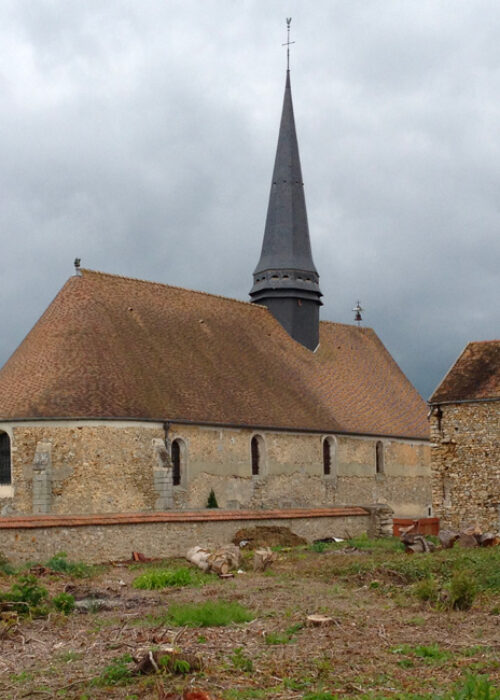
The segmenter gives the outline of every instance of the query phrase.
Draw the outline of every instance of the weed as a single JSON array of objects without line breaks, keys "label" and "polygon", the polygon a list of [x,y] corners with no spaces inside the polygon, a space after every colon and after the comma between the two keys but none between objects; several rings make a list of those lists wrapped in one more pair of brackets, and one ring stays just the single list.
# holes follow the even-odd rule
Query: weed
[{"label": "weed", "polygon": [[[396,552],[404,550],[404,546],[398,538],[394,537],[371,539],[365,532],[357,537],[351,538],[347,541],[348,546],[365,551],[374,552]],[[343,542],[340,547],[341,549],[346,545]]]},{"label": "weed", "polygon": [[445,700],[500,700],[500,688],[492,685],[490,680],[485,676],[468,676],[466,680],[465,684],[456,686],[451,694],[445,696]]},{"label": "weed", "polygon": [[310,685],[309,681],[304,679],[300,681],[292,678],[284,677],[283,682],[284,688],[292,690],[304,690]]},{"label": "weed", "polygon": [[427,602],[434,603],[438,600],[439,596],[439,590],[434,576],[430,575],[430,576],[420,581],[415,585],[414,592],[418,599]]},{"label": "weed", "polygon": [[243,688],[241,689],[234,689],[228,690],[224,693],[224,697],[228,700],[255,700],[268,700],[269,696],[270,689]]},{"label": "weed", "polygon": [[[412,656],[424,659],[429,662],[434,662],[443,661],[449,659],[451,655],[450,652],[443,650],[438,644],[426,645],[418,645],[414,647],[404,644],[392,648],[391,651],[395,654],[403,654],[408,656]],[[410,667],[409,664],[398,663],[398,665],[405,667]]]},{"label": "weed", "polygon": [[470,571],[457,571],[453,576],[449,585],[449,604],[451,608],[458,610],[468,610],[471,608],[477,593],[477,588]]},{"label": "weed", "polygon": [[66,552],[60,552],[56,554],[45,563],[45,567],[55,572],[66,574],[78,578],[83,578],[91,576],[94,572],[94,568],[82,562],[73,562],[68,560]]},{"label": "weed", "polygon": [[265,640],[266,644],[271,645],[276,645],[287,644],[296,640],[293,635],[301,629],[302,629],[302,624],[295,624],[289,628],[284,632],[270,632],[265,636]]},{"label": "weed", "polygon": [[408,624],[418,626],[423,626],[426,624],[426,620],[424,617],[420,616],[414,616],[416,617],[409,618],[407,621]]},{"label": "weed", "polygon": [[55,608],[66,615],[70,614],[74,610],[75,606],[75,601],[74,597],[70,594],[62,592],[53,597],[52,602]]},{"label": "weed", "polygon": [[199,635],[197,639],[197,642],[201,644],[203,644],[207,643],[208,640],[207,639],[204,635]]},{"label": "weed", "polygon": [[164,655],[159,658],[158,664],[161,668],[171,673],[184,675],[190,672],[191,668],[191,664],[187,660],[175,657],[171,657],[170,655]]},{"label": "weed", "polygon": [[319,541],[320,542],[313,542],[309,547],[310,550],[319,553],[323,553],[327,548],[328,550],[328,543]]},{"label": "weed", "polygon": [[289,643],[291,641],[291,637],[285,632],[269,632],[265,637],[265,643],[269,645],[280,645]]},{"label": "weed", "polygon": [[168,587],[198,586],[211,580],[207,575],[200,571],[186,567],[181,567],[174,569],[152,569],[143,573],[133,580],[133,588],[150,590],[161,589]]},{"label": "weed", "polygon": [[200,604],[183,604],[171,605],[165,617],[165,623],[177,626],[200,627],[222,626],[226,626],[232,623],[250,622],[254,616],[250,611],[238,603],[219,600],[217,601],[210,601]]},{"label": "weed", "polygon": [[126,654],[113,660],[109,665],[105,667],[101,674],[91,682],[91,685],[100,686],[123,685],[131,679],[131,671],[128,667],[128,664],[132,661],[132,657],[128,654]]},{"label": "weed", "polygon": [[34,674],[30,672],[26,671],[23,671],[18,674],[13,674],[9,676],[9,678],[10,682],[15,683],[24,683],[28,681],[33,680],[34,676]]},{"label": "weed", "polygon": [[434,644],[430,645],[419,645],[414,648],[414,655],[421,658],[430,659],[434,661],[439,661],[447,659],[450,657],[450,653],[440,648],[438,644]]},{"label": "weed", "polygon": [[242,647],[238,647],[234,649],[234,650],[230,658],[234,667],[239,670],[247,672],[253,671],[253,663],[251,659],[244,654]]},{"label": "weed", "polygon": [[61,661],[65,663],[70,663],[79,659],[82,658],[83,654],[82,652],[78,652],[71,650],[68,651],[63,653],[58,657],[60,661]]}]

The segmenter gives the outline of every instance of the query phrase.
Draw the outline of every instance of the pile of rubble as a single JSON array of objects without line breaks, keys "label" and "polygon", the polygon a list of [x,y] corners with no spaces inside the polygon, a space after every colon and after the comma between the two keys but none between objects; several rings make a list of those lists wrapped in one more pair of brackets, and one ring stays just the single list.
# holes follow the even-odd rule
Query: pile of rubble
[{"label": "pile of rubble", "polygon": [[406,553],[416,553],[431,552],[437,549],[448,549],[453,547],[456,542],[458,546],[467,548],[480,546],[485,547],[500,545],[500,534],[488,532],[484,533],[477,525],[466,528],[461,531],[447,530],[440,530],[438,537],[440,545],[435,544],[424,536],[416,531],[416,524],[406,528],[401,530],[400,538],[404,545]]}]

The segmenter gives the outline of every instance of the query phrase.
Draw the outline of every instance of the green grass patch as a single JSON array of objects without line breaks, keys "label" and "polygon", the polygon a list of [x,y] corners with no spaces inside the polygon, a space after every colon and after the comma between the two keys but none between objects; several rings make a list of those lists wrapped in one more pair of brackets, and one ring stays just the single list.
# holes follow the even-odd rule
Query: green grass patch
[{"label": "green grass patch", "polygon": [[370,556],[341,555],[343,546],[333,545],[338,551],[339,556],[322,558],[320,571],[313,566],[305,574],[316,578],[320,576],[327,581],[336,576],[348,580],[354,577],[367,583],[374,579],[383,580],[402,585],[414,584],[433,577],[439,589],[450,583],[454,575],[467,571],[475,583],[477,593],[500,593],[500,547],[469,549],[455,548],[410,556],[398,550],[399,542],[396,538],[371,540],[363,536],[349,540],[349,543],[367,552]]},{"label": "green grass patch", "polygon": [[185,567],[174,568],[152,569],[144,572],[134,579],[132,584],[135,589],[156,590],[171,587],[200,586],[209,582],[213,581],[214,577],[197,569]]},{"label": "green grass patch", "polygon": [[[392,648],[392,653],[424,659],[429,662],[438,662],[447,660],[453,655],[448,651],[443,649],[437,644],[410,646],[412,645],[403,644]],[[409,665],[399,663],[404,667],[412,667]]]},{"label": "green grass patch", "polygon": [[64,552],[59,552],[49,559],[44,565],[47,568],[55,572],[64,574],[78,578],[86,578],[92,576],[95,572],[95,568],[82,562],[75,562],[67,559],[67,554]]},{"label": "green grass patch", "polygon": [[241,623],[248,622],[254,619],[254,614],[246,608],[236,602],[230,602],[222,600],[210,601],[199,604],[175,604],[170,606],[166,615],[162,618],[166,624],[177,626],[200,627],[225,626],[235,623]]}]

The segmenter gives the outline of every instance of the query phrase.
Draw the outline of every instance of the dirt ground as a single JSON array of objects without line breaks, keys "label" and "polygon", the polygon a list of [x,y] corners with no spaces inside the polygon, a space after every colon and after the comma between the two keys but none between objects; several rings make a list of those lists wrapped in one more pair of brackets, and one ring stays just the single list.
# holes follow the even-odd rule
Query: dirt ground
[{"label": "dirt ground", "polygon": [[[500,599],[477,599],[471,611],[439,611],[416,599],[399,581],[330,577],[328,563],[331,557],[350,557],[351,553],[303,551],[281,552],[271,570],[260,575],[249,571],[224,581],[211,577],[207,586],[145,591],[132,588],[132,581],[149,566],[145,564],[107,565],[91,578],[79,579],[44,571],[37,572],[40,582],[54,595],[71,585],[77,599],[92,590],[105,595],[107,608],[63,615],[52,611],[47,619],[21,619],[0,635],[0,699],[73,697],[82,700],[106,698],[162,698],[164,691],[180,691],[188,686],[207,690],[213,698],[232,700],[251,698],[300,698],[328,692],[341,697],[389,697],[419,694],[443,693],[469,673],[486,674],[495,685],[500,685]],[[173,603],[210,600],[237,601],[251,610],[255,618],[249,623],[209,628],[174,628],[163,625],[161,615]],[[118,672],[102,682],[103,670],[145,647],[152,648],[172,642],[183,654],[196,654],[204,662],[202,671],[125,677]],[[330,626],[307,627],[306,616],[318,612],[332,617]],[[12,583],[11,577],[0,577],[0,591]]]}]

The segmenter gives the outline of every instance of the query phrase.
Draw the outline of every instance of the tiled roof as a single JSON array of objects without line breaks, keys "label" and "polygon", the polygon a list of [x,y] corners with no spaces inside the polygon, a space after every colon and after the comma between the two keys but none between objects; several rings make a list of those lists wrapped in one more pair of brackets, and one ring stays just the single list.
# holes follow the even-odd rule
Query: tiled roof
[{"label": "tiled roof", "polygon": [[0,372],[0,419],[29,418],[115,418],[177,420],[341,432],[352,432],[428,438],[425,404],[371,329],[322,321],[319,347],[314,354],[292,339],[265,307],[191,290],[84,270],[70,279]]},{"label": "tiled roof", "polygon": [[500,340],[492,340],[490,341],[472,342],[468,344],[460,356],[435,391],[430,400],[433,403],[500,398]]}]

